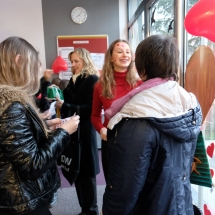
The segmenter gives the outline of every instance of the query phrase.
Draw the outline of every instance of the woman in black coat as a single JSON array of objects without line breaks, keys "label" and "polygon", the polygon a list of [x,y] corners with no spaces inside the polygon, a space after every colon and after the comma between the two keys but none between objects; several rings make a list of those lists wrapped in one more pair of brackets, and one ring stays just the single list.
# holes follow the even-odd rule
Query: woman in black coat
[{"label": "woman in black coat", "polygon": [[[65,118],[72,116],[77,112],[77,107],[80,106],[80,137],[82,145],[81,156],[81,160],[80,171],[78,176],[75,182],[75,185],[80,206],[82,209],[81,215],[87,214],[88,215],[98,215],[97,199],[96,182],[96,176],[99,172],[98,150],[97,149],[96,132],[92,124],[90,119],[92,108],[92,100],[94,84],[98,81],[98,73],[91,58],[90,53],[86,49],[82,48],[78,48],[69,54],[69,58],[72,64],[72,71],[73,75],[67,87],[63,92],[64,94],[64,102],[57,98],[56,107],[61,109],[61,113],[64,119]],[[71,135],[71,141],[77,140],[77,132]]]}]

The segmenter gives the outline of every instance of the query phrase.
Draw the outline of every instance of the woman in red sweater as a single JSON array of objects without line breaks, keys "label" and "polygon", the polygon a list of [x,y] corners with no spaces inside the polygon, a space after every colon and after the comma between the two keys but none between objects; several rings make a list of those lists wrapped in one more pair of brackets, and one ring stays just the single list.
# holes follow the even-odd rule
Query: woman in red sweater
[{"label": "woman in red sweater", "polygon": [[107,125],[109,120],[105,117],[104,123],[102,123],[101,114],[103,109],[104,111],[109,108],[114,101],[121,97],[125,95],[137,86],[139,86],[142,82],[139,78],[134,68],[133,58],[133,54],[129,44],[124,40],[118,39],[113,42],[110,46],[105,55],[105,60],[102,72],[100,79],[97,83],[94,88],[93,99],[92,113],[91,117],[92,123],[97,131],[100,135],[102,140],[102,162],[104,174],[107,183],[108,170],[109,160],[109,147],[107,139]]}]

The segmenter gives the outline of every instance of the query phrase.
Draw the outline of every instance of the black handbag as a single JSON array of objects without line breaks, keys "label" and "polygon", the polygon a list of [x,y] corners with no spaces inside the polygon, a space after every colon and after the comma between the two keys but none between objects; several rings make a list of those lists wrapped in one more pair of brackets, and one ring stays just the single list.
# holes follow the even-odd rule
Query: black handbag
[{"label": "black handbag", "polygon": [[[77,130],[78,134],[77,142],[75,141],[71,141],[66,147],[59,158],[59,160],[58,164],[60,164],[63,176],[65,177],[70,184],[71,185],[74,183],[79,173],[80,169],[81,150],[80,130],[80,122]],[[80,108],[78,105],[77,110],[77,115],[81,116],[80,115]]]}]

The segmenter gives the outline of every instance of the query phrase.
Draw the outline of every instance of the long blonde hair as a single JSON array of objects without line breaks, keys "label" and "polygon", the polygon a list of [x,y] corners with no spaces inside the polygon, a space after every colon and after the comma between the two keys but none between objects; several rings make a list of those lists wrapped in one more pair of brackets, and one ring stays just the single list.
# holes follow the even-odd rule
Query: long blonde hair
[{"label": "long blonde hair", "polygon": [[[94,75],[92,74],[98,75],[98,71],[93,61],[89,51],[87,49],[83,48],[76,48],[74,51],[70,52],[68,56],[69,60],[71,59],[72,54],[77,53],[82,60],[83,58],[84,66],[82,69],[81,74],[85,74],[87,78],[90,75]],[[74,76],[74,73],[73,74]]]},{"label": "long blonde hair", "polygon": [[[32,45],[25,40],[21,38],[17,37],[10,37],[0,43],[0,89],[8,89],[9,91],[13,91],[21,96],[19,100],[26,104],[30,104],[34,109],[38,113],[34,100],[33,96],[38,92],[40,84],[39,81],[39,71],[40,63],[38,53]],[[18,55],[20,55],[17,63],[15,59]],[[45,129],[45,126],[41,119],[43,125]]]},{"label": "long blonde hair", "polygon": [[131,64],[129,65],[127,74],[126,75],[126,80],[129,86],[132,88],[134,87],[136,82],[138,79],[138,77],[135,71],[134,66],[134,57],[133,53],[129,44],[126,40],[118,39],[117,39],[110,45],[105,55],[105,61],[103,67],[101,76],[99,80],[101,82],[102,86],[102,96],[107,98],[110,99],[114,98],[114,90],[115,86],[114,73],[113,64],[111,61],[113,50],[115,46],[118,42],[123,42],[128,44],[130,48],[132,56]]}]

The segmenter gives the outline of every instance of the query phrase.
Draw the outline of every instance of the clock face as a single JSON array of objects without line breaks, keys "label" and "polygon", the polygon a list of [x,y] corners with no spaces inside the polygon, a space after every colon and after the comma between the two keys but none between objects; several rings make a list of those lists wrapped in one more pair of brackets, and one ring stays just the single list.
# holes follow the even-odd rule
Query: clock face
[{"label": "clock face", "polygon": [[77,7],[73,9],[71,13],[71,17],[74,22],[78,24],[81,24],[85,22],[87,18],[87,14],[85,9],[81,7]]}]

